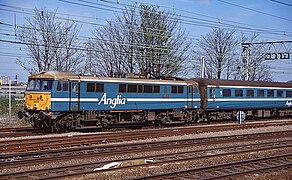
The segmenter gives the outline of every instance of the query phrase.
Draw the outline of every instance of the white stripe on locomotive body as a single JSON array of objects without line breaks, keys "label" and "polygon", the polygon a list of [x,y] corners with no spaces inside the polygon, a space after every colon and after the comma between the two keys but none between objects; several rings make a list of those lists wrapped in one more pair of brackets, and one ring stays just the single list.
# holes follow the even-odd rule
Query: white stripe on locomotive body
[{"label": "white stripe on locomotive body", "polygon": [[237,88],[246,89],[276,89],[274,90],[279,89],[283,89],[292,90],[292,88],[284,87],[268,87],[252,86],[221,86],[223,85],[218,86],[212,85],[208,85],[208,87],[215,88],[230,88],[239,89]]},{"label": "white stripe on locomotive body", "polygon": [[181,102],[179,101],[184,102],[190,101],[197,102],[195,101],[199,102],[201,100],[198,98],[189,98],[191,99],[183,98],[127,98],[127,102],[161,102],[159,101],[170,102],[172,101],[177,102]]},{"label": "white stripe on locomotive body", "polygon": [[[191,100],[195,102],[195,101],[199,102],[201,100],[198,98],[194,98],[190,99],[184,98],[126,98],[126,101],[129,102],[162,102],[164,101],[169,102],[173,101],[174,102],[184,102],[191,101]],[[76,102],[78,101],[78,98],[51,98],[51,101],[54,102],[68,102],[70,100]],[[99,99],[95,98],[80,98],[80,101],[83,102],[99,102]]]},{"label": "white stripe on locomotive body", "polygon": [[[200,98],[189,98],[191,99],[183,98],[126,98],[126,101],[129,102],[149,102],[153,101],[154,102],[164,102],[162,101],[171,102],[171,101],[178,102],[184,102],[190,101],[199,102],[200,100]],[[212,99],[214,98],[208,98],[209,103],[210,102],[214,102],[219,101],[217,102],[228,101],[292,101],[292,99],[290,98],[218,98]],[[67,102],[70,100],[76,102],[78,101],[78,98],[51,98],[51,101],[54,102]],[[80,98],[80,101],[83,102],[99,102],[99,99],[95,98]]]},{"label": "white stripe on locomotive body", "polygon": [[[54,102],[68,102],[69,100],[72,101],[77,102],[78,100],[78,98],[51,98],[51,101]],[[80,98],[80,101],[83,102],[97,102],[100,100],[97,98]]]}]

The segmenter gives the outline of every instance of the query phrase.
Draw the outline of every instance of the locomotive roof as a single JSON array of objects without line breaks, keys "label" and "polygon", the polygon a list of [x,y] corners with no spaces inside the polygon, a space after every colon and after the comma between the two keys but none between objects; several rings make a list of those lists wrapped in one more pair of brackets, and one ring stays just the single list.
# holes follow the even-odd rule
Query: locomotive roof
[{"label": "locomotive roof", "polygon": [[123,82],[138,83],[136,82],[147,83],[163,83],[184,84],[188,83],[197,84],[196,82],[190,81],[170,79],[153,79],[133,78],[121,78],[107,77],[103,77],[87,75],[81,75],[75,74],[71,72],[51,71],[46,71],[48,72],[43,72],[31,75],[32,76],[29,76],[30,79],[35,78],[40,78],[59,79],[70,79],[74,80],[91,81],[103,81],[114,82],[118,81]]},{"label": "locomotive roof", "polygon": [[249,81],[231,80],[225,80],[211,79],[195,78],[191,80],[198,82],[200,84],[212,86],[242,86],[259,87],[277,87],[288,88],[292,88],[292,84],[291,83],[279,82],[274,82],[256,81]]},{"label": "locomotive roof", "polygon": [[32,75],[28,77],[31,78],[46,78],[57,79],[61,79],[70,77],[72,78],[77,77],[78,79],[78,75],[71,72],[65,71],[48,71],[46,72],[42,72],[34,74],[32,74]]}]

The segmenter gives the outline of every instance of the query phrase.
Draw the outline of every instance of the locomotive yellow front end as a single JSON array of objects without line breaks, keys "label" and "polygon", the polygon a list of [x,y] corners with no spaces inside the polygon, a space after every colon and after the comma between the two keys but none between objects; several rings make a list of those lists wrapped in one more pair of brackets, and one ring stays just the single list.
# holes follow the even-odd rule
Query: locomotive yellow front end
[{"label": "locomotive yellow front end", "polygon": [[25,95],[25,106],[26,110],[37,110],[48,111],[50,109],[51,105],[51,93],[49,92],[31,92],[27,91]]},{"label": "locomotive yellow front end", "polygon": [[27,110],[31,110],[48,111],[50,109],[51,105],[51,93],[49,92],[26,92],[25,95],[25,109]]},{"label": "locomotive yellow front end", "polygon": [[36,74],[38,75],[33,75],[29,77],[28,84],[25,94],[25,107],[24,111],[19,111],[18,114],[18,118],[23,119],[21,118],[26,117],[29,123],[30,123],[37,129],[44,129],[49,128],[46,125],[50,114],[51,106],[51,91],[54,79],[53,79],[42,74]]}]

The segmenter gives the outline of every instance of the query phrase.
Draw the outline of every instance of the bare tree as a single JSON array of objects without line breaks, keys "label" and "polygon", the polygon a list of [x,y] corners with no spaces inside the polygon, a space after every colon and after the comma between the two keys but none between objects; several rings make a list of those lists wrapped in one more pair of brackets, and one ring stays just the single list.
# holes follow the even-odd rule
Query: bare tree
[{"label": "bare tree", "polygon": [[79,30],[75,22],[63,21],[57,21],[56,15],[56,11],[50,11],[44,8],[42,9],[35,9],[33,16],[27,19],[27,24],[21,27],[21,29],[18,35],[19,40],[25,44],[28,51],[28,55],[32,58],[26,59],[18,59],[16,63],[23,67],[31,73],[51,70],[66,71],[79,71],[80,67],[82,63],[82,54],[78,49],[80,42],[77,37]]},{"label": "bare tree", "polygon": [[266,54],[264,50],[260,46],[252,45],[254,44],[252,43],[257,41],[258,34],[254,34],[249,37],[243,35],[241,36],[242,46],[241,48],[243,49],[242,54],[242,59],[243,60],[238,63],[238,79],[252,81],[271,81],[272,79],[270,68],[266,62],[265,61]]},{"label": "bare tree", "polygon": [[156,78],[164,76],[173,76],[184,70],[183,67],[184,62],[189,58],[191,42],[187,39],[187,35],[183,29],[179,26],[179,19],[174,13],[162,11],[156,6],[150,6],[142,5],[128,7],[124,10],[122,16],[116,16],[115,21],[108,21],[107,26],[101,27],[96,29],[93,34],[95,38],[88,42],[93,49],[93,55],[96,60],[95,67],[99,75],[112,76],[113,74],[134,73]]},{"label": "bare tree", "polygon": [[231,31],[225,30],[221,28],[213,28],[212,31],[204,36],[202,36],[198,43],[199,46],[202,50],[202,55],[203,53],[205,57],[206,73],[208,78],[223,79],[228,79],[231,77],[232,73],[234,70],[234,66],[233,66],[235,59],[233,55],[235,54],[236,49],[238,46],[238,42],[236,38],[234,36],[234,32],[236,31]]}]

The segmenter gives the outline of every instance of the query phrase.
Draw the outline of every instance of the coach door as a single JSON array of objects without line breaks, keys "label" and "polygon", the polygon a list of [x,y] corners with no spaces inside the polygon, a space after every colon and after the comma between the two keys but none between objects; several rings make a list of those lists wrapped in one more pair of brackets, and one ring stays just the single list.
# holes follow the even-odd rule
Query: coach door
[{"label": "coach door", "polygon": [[189,108],[193,108],[193,100],[194,96],[193,98],[194,94],[193,96],[194,89],[193,85],[188,85],[187,88],[187,107]]},{"label": "coach door", "polygon": [[70,101],[69,99],[70,104],[69,107],[70,105],[70,110],[73,111],[79,111],[80,107],[80,95],[79,91],[80,87],[79,86],[79,82],[77,81],[70,81]]}]

